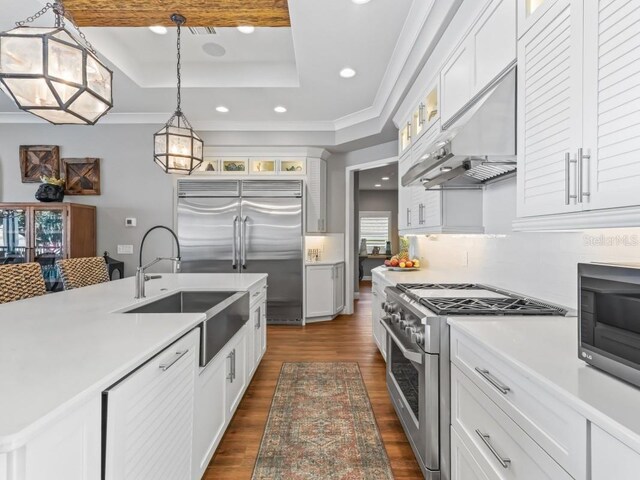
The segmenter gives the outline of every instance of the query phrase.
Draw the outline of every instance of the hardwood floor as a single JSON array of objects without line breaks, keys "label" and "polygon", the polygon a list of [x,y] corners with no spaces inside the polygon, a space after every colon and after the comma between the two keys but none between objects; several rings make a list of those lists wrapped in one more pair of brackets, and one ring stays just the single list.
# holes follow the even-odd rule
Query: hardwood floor
[{"label": "hardwood floor", "polygon": [[286,361],[358,361],[390,462],[396,479],[423,479],[421,472],[388,396],[385,381],[385,364],[372,338],[371,327],[371,282],[362,282],[360,290],[360,300],[356,302],[355,314],[351,316],[340,316],[333,321],[309,325],[305,327],[268,326],[268,347],[265,356],[205,474],[203,480],[250,480],[282,363]]}]

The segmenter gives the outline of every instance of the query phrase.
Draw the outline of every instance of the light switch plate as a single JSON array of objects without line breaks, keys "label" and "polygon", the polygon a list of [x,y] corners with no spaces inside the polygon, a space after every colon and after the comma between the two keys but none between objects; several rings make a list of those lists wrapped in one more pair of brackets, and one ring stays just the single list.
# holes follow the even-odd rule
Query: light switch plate
[{"label": "light switch plate", "polygon": [[125,218],[125,226],[128,227],[136,227],[137,225],[137,219],[132,217],[129,217]]},{"label": "light switch plate", "polygon": [[133,245],[117,245],[117,253],[120,254],[133,254]]}]

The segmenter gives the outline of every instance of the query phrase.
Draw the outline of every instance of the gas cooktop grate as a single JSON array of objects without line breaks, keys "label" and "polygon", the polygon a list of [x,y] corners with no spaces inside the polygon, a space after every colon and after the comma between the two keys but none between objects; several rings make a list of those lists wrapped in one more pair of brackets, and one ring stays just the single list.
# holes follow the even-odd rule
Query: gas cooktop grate
[{"label": "gas cooktop grate", "polygon": [[509,298],[424,298],[420,299],[420,303],[438,315],[565,315],[566,311],[561,308],[524,298],[511,297]]},{"label": "gas cooktop grate", "polygon": [[402,284],[397,284],[397,288],[403,292],[408,293],[412,290],[436,289],[459,290],[472,290],[487,289],[484,286],[470,283],[458,283],[454,284],[448,283],[400,283]]}]

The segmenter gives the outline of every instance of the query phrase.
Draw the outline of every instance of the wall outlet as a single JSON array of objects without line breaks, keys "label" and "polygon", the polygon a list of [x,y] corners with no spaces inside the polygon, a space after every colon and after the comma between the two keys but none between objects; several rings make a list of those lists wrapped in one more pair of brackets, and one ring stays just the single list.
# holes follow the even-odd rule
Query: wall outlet
[{"label": "wall outlet", "polygon": [[132,217],[129,217],[125,218],[125,226],[128,227],[136,227],[137,225],[137,219]]},{"label": "wall outlet", "polygon": [[117,245],[117,253],[120,254],[129,254],[129,255],[133,254],[133,245]]}]

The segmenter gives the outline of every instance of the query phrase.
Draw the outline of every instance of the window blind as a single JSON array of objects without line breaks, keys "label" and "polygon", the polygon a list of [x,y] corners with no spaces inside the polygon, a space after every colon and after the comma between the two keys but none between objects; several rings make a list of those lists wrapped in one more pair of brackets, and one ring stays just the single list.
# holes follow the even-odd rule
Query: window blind
[{"label": "window blind", "polygon": [[362,239],[366,239],[367,252],[371,254],[373,247],[380,247],[381,253],[384,253],[387,241],[389,241],[390,221],[390,215],[386,213],[366,213],[362,212],[360,216],[360,243],[362,243]]}]

